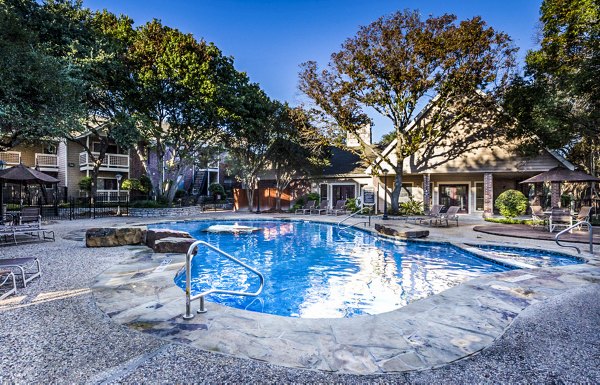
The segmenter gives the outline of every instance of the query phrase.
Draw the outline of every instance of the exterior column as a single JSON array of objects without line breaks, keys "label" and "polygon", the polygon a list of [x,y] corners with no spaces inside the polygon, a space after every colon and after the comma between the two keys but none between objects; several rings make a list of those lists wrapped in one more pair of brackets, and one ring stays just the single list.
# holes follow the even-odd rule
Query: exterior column
[{"label": "exterior column", "polygon": [[493,204],[494,206],[493,197],[493,173],[484,173],[484,210],[483,217],[488,218],[493,216]]},{"label": "exterior column", "polygon": [[560,207],[560,182],[551,182],[551,204],[552,208],[556,207]]},{"label": "exterior column", "polygon": [[429,213],[430,209],[430,201],[431,197],[430,184],[431,181],[430,174],[424,174],[423,177],[423,205],[424,211],[425,213]]}]

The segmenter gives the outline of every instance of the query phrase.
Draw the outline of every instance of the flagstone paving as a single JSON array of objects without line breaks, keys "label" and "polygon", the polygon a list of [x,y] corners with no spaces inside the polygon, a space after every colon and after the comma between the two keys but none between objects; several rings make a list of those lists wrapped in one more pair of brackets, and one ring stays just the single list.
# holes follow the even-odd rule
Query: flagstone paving
[{"label": "flagstone paving", "polygon": [[[152,255],[143,247],[84,248],[83,233],[87,227],[133,224],[140,220],[129,218],[111,218],[91,221],[62,222],[48,225],[57,233],[57,242],[0,247],[0,258],[36,255],[41,259],[43,275],[13,297],[0,301],[0,383],[181,383],[198,382],[221,383],[281,383],[298,382],[340,383],[390,382],[451,383],[497,382],[524,383],[538,382],[595,383],[600,382],[600,328],[600,283],[598,278],[600,250],[583,265],[555,268],[512,271],[471,281],[393,312],[365,318],[372,324],[361,328],[360,317],[347,320],[326,320],[326,331],[320,323],[239,311],[208,303],[209,313],[198,315],[190,322],[181,321],[184,304],[182,291],[155,281],[161,274],[170,283],[182,256],[168,255],[172,262],[163,272],[155,270],[165,255]],[[499,237],[473,232],[471,227],[482,222],[464,217],[459,228],[431,229],[430,240],[525,246],[533,248],[559,250],[553,243]],[[441,361],[435,370],[398,372],[406,368],[427,367]],[[120,295],[136,307],[128,309],[113,298]],[[269,364],[268,358],[280,356],[292,363]],[[409,229],[412,225],[389,220],[386,224]],[[141,263],[139,270],[132,272],[131,263]],[[353,375],[340,373],[365,373],[369,370],[375,375]],[[303,367],[319,367],[325,370],[304,370]],[[470,354],[479,346],[483,347],[479,354]],[[333,346],[338,350],[326,351],[324,346]],[[196,348],[204,342],[208,347]]]},{"label": "flagstone paving", "polygon": [[[600,283],[600,271],[593,256],[588,264],[528,270],[516,270],[472,280],[434,296],[415,302],[395,311],[373,316],[364,316],[346,319],[304,319],[281,317],[241,310],[210,303],[208,313],[198,315],[191,321],[182,320],[184,292],[173,284],[173,276],[184,266],[184,254],[153,254],[147,248],[130,248],[135,254],[104,272],[92,286],[98,306],[115,321],[145,333],[210,351],[259,360],[290,367],[358,374],[371,374],[421,370],[437,367],[473,354],[492,344],[506,329],[520,312],[530,304],[544,300],[570,289]],[[172,261],[165,269],[159,268],[165,260]]]}]

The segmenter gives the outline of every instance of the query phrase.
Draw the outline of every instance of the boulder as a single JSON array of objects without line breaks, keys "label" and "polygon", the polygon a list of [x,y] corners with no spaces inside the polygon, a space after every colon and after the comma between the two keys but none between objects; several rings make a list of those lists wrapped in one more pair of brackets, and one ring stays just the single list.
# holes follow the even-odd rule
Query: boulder
[{"label": "boulder", "polygon": [[381,233],[386,235],[404,238],[421,238],[429,236],[429,230],[401,230],[395,229],[391,227],[385,226],[386,225],[375,224],[375,230]]},{"label": "boulder", "polygon": [[197,240],[191,238],[171,237],[166,237],[155,241],[153,249],[156,253],[187,253],[188,250],[191,244]]},{"label": "boulder", "polygon": [[156,241],[166,238],[181,238],[192,239],[191,235],[187,232],[183,231],[172,230],[166,229],[148,229],[146,233],[146,245],[154,250]]},{"label": "boulder", "polygon": [[142,243],[142,229],[137,227],[123,227],[121,228],[91,228],[86,231],[85,239],[86,239],[86,247],[108,247],[128,245],[136,245]]}]

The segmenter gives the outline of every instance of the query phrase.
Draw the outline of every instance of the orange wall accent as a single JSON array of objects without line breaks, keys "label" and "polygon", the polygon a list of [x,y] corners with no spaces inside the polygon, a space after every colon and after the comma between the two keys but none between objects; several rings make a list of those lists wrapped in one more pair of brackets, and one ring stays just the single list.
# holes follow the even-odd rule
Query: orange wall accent
[{"label": "orange wall accent", "polygon": [[[261,188],[260,191],[261,198],[260,203],[260,208],[262,212],[270,209],[274,209],[276,204],[276,198],[277,190],[274,188]],[[248,202],[245,189],[233,188],[234,204],[234,210],[248,210]],[[282,210],[287,210],[290,208],[291,196],[286,188],[282,194],[281,199],[281,206]],[[256,210],[257,204],[256,190],[255,192],[255,196],[252,208],[252,211]]]}]

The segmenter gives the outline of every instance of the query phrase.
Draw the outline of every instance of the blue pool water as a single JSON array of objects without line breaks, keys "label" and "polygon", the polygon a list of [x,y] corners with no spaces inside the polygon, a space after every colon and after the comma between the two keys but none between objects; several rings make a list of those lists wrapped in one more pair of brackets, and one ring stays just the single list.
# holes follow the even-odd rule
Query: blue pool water
[{"label": "blue pool water", "polygon": [[506,260],[512,260],[518,262],[522,262],[533,266],[540,267],[563,266],[581,263],[584,262],[580,259],[575,257],[571,257],[564,254],[552,252],[545,250],[526,249],[500,246],[486,245],[477,245],[476,247],[481,250]]},{"label": "blue pool water", "polygon": [[[464,281],[484,274],[505,271],[509,268],[481,259],[458,248],[445,244],[388,241],[356,229],[339,230],[335,225],[300,221],[201,221],[158,224],[150,227],[188,231],[197,239],[204,240],[256,268],[265,275],[265,287],[259,298],[222,295],[210,295],[209,300],[233,307],[283,316],[310,318],[335,318],[391,311],[418,299],[438,293]],[[218,254],[201,249],[192,264],[192,292],[197,293],[212,288],[255,291],[259,284],[257,276]],[[201,231],[213,224],[236,224],[259,227],[260,231],[248,234],[210,233]],[[185,272],[181,271],[174,280],[178,286],[185,289]]]}]

